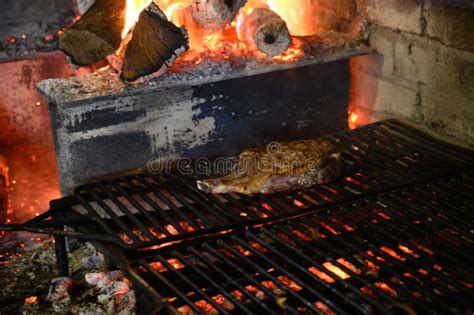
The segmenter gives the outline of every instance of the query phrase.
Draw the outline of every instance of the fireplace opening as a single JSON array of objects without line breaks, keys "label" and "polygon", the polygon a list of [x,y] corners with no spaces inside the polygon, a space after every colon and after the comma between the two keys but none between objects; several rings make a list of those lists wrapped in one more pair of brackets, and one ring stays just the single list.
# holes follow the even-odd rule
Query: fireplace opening
[{"label": "fireplace opening", "polygon": [[[370,313],[387,312],[472,311],[471,251],[474,129],[474,89],[472,85],[474,58],[474,8],[469,1],[455,1],[305,0],[47,0],[33,4],[28,1],[6,1],[0,5],[0,262],[0,283],[6,290],[0,297],[0,313],[82,312],[203,314],[250,313]],[[250,162],[253,166],[241,173],[236,166]]]}]

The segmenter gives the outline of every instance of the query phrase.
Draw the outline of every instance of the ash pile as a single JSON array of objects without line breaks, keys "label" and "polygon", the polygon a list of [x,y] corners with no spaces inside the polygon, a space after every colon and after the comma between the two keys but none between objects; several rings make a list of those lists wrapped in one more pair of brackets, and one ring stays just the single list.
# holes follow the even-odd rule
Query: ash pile
[{"label": "ash pile", "polygon": [[61,277],[56,269],[55,248],[53,239],[48,237],[40,237],[21,232],[4,235],[0,240],[1,251],[0,270],[0,314],[113,314],[130,315],[135,314],[135,292],[131,283],[124,275],[122,271],[116,270],[107,265],[103,255],[95,249],[91,243],[71,242],[69,254],[70,266],[69,265],[70,277]]}]

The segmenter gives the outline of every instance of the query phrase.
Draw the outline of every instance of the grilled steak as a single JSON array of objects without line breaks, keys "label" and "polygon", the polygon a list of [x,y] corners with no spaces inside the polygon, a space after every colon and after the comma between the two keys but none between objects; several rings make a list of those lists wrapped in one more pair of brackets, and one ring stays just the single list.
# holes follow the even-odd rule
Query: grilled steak
[{"label": "grilled steak", "polygon": [[235,192],[248,195],[259,194],[267,194],[298,189],[328,182],[338,177],[341,169],[340,156],[333,145],[324,140],[304,140],[285,143],[271,143],[265,148],[244,150],[239,156],[231,172],[224,177],[199,181],[197,183],[198,189],[210,193],[218,194]]}]

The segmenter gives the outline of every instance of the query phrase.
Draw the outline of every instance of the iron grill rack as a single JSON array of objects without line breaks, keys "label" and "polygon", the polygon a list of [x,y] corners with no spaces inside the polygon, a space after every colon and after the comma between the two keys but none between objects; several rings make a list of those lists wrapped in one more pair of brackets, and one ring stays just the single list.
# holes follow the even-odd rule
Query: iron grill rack
[{"label": "iron grill rack", "polygon": [[[322,314],[385,313],[463,313],[473,311],[474,261],[473,251],[474,153],[442,142],[396,120],[388,120],[325,138],[341,149],[343,161],[343,175],[337,180],[327,184],[292,192],[250,197],[232,194],[219,196],[204,194],[195,188],[196,174],[181,175],[176,172],[133,176],[79,187],[74,196],[52,202],[50,211],[22,226],[34,231],[57,235],[58,257],[65,257],[63,236],[72,236],[97,242],[106,255],[126,272],[146,298],[141,299],[140,306],[144,313],[167,313],[272,314],[318,313]],[[65,225],[67,230],[57,229]]]}]

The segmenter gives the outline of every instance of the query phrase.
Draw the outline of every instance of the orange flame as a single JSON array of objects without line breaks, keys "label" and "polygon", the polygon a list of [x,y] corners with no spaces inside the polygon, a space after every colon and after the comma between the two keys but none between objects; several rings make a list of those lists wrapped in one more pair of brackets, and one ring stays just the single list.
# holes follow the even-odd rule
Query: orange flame
[{"label": "orange flame", "polygon": [[354,112],[350,112],[349,119],[349,127],[350,129],[354,129],[358,127],[358,125],[357,123],[359,119],[359,115],[358,114]]},{"label": "orange flame", "polygon": [[140,13],[153,1],[151,0],[127,0],[126,3],[126,8],[125,25],[122,34],[122,38],[125,39],[130,30],[131,30],[137,21],[138,21]]},{"label": "orange flame", "polygon": [[[152,1],[160,7],[170,21],[179,26],[184,26],[188,31],[191,50],[180,59],[185,60],[191,60],[198,64],[202,63],[202,57],[198,54],[204,52],[213,57],[228,59],[233,56],[239,57],[246,56],[252,56],[263,59],[265,55],[257,51],[251,51],[237,35],[237,31],[240,26],[242,18],[256,8],[269,8],[278,14],[287,24],[291,35],[298,36],[314,35],[316,32],[313,13],[315,9],[311,0],[249,0],[245,6],[241,9],[234,21],[222,30],[211,32],[201,29],[193,22],[188,9],[196,0],[127,0],[125,25],[121,36],[126,41],[128,34],[138,20],[140,14]],[[285,63],[296,61],[304,55],[303,50],[295,43],[284,53],[273,58],[274,62]]]},{"label": "orange flame", "polygon": [[295,36],[306,36],[315,35],[317,31],[314,21],[314,15],[315,7],[311,0],[294,0],[290,1],[286,0],[266,0],[267,3],[271,10],[278,14],[286,23],[291,34]]},{"label": "orange flame", "polygon": [[28,304],[37,304],[38,302],[38,297],[36,296],[32,296],[25,298],[25,303]]}]

